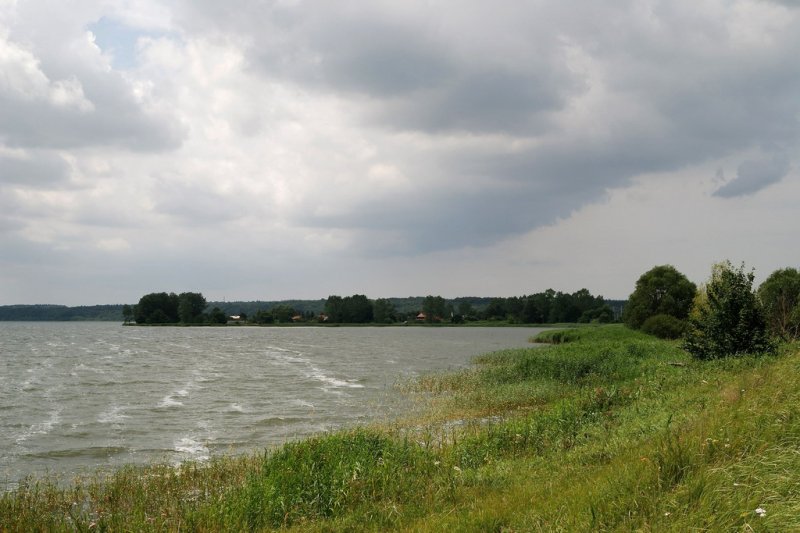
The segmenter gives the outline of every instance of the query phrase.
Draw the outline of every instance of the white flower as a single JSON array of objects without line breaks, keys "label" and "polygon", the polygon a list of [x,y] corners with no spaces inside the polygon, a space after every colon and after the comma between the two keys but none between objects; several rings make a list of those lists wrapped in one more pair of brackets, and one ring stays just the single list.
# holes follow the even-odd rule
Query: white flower
[{"label": "white flower", "polygon": [[756,510],[755,508],[755,512],[759,517],[763,517],[766,515],[766,511],[764,508],[760,507],[759,506]]}]

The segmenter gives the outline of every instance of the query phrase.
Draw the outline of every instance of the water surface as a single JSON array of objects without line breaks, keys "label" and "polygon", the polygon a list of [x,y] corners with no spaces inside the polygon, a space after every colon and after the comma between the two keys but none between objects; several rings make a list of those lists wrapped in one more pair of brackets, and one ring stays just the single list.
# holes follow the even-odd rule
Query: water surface
[{"label": "water surface", "polygon": [[510,347],[526,346],[528,338],[541,330],[533,328],[278,328],[234,327],[222,328],[124,327],[115,323],[0,323],[0,483],[9,488],[23,476],[48,472],[67,476],[134,463],[157,461],[178,462],[188,459],[203,460],[215,454],[257,449],[314,433],[388,416],[399,405],[394,383],[420,374],[466,366],[475,355]]}]

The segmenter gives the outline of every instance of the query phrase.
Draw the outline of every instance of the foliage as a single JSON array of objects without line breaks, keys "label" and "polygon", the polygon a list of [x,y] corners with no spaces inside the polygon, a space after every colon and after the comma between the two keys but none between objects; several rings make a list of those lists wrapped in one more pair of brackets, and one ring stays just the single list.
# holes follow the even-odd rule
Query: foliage
[{"label": "foliage", "polygon": [[126,324],[132,320],[134,315],[134,311],[133,307],[128,304],[124,304],[122,308],[122,313],[123,319]]},{"label": "foliage", "polygon": [[201,293],[183,292],[178,297],[178,315],[180,323],[187,324],[199,323],[203,321],[203,314],[207,305],[205,297]]},{"label": "foliage", "polygon": [[275,307],[271,310],[271,313],[275,322],[282,323],[287,323],[292,321],[292,317],[296,315],[296,310],[288,305],[283,304]]},{"label": "foliage", "polygon": [[425,315],[425,320],[429,323],[442,320],[449,315],[447,303],[443,297],[439,296],[427,295],[423,301],[422,307],[422,311]]},{"label": "foliage", "polygon": [[208,321],[212,324],[226,324],[228,320],[228,316],[222,310],[215,306],[209,314]]},{"label": "foliage", "polygon": [[604,324],[613,322],[614,317],[612,308],[606,304],[584,311],[578,319],[578,323],[589,323]]},{"label": "foliage", "polygon": [[258,310],[253,316],[252,321],[257,324],[271,324],[275,321],[272,312],[264,310]]},{"label": "foliage", "polygon": [[800,339],[800,271],[792,267],[775,271],[762,283],[758,290],[758,295],[764,308],[767,324],[770,332],[784,340],[792,341]]},{"label": "foliage", "polygon": [[0,321],[117,321],[124,320],[123,305],[100,305],[84,306],[40,305],[8,305],[0,306]]},{"label": "foliage", "polygon": [[178,323],[179,319],[178,312],[179,300],[177,295],[173,293],[160,292],[147,294],[141,297],[138,304],[134,307],[134,315],[135,321],[139,324],[153,324]]},{"label": "foliage", "polygon": [[697,287],[681,273],[671,265],[662,265],[653,268],[640,276],[636,283],[635,289],[624,308],[622,317],[625,324],[634,329],[639,329],[648,318],[657,315],[668,315],[682,320],[687,318]]},{"label": "foliage", "polygon": [[765,318],[757,297],[752,288],[754,272],[745,272],[743,263],[737,270],[727,261],[714,265],[711,277],[704,290],[704,296],[697,299],[689,321],[689,327],[684,340],[684,348],[698,359],[709,359],[753,353],[764,353],[773,350],[767,334]]},{"label": "foliage", "polygon": [[206,307],[206,300],[201,293],[184,292],[180,294],[160,292],[162,293],[152,293],[142,296],[138,303],[132,310],[134,320],[139,324],[194,324],[204,322],[207,317],[203,314]]},{"label": "foliage", "polygon": [[671,315],[663,314],[659,314],[650,317],[644,322],[640,328],[642,332],[655,336],[662,339],[677,339],[683,336],[686,331],[688,326],[688,322],[677,318]]},{"label": "foliage", "polygon": [[391,323],[397,321],[397,312],[393,303],[387,299],[376,299],[373,303],[373,318],[375,323]]},{"label": "foliage", "polygon": [[574,341],[580,338],[580,333],[578,330],[570,329],[561,329],[557,330],[546,330],[533,337],[532,342],[549,344],[560,344]]},{"label": "foliage", "polygon": [[328,321],[334,323],[348,323],[352,324],[372,322],[374,318],[373,303],[364,295],[356,294],[351,296],[345,297],[334,295],[329,296],[325,304],[325,313],[328,317]]}]

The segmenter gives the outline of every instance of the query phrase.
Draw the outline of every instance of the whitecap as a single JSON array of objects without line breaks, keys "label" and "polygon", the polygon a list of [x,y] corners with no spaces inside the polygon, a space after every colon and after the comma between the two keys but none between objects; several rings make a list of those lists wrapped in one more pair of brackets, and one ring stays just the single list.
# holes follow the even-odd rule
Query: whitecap
[{"label": "whitecap", "polygon": [[197,440],[192,436],[187,436],[181,438],[174,443],[174,450],[186,456],[190,459],[201,461],[209,459],[209,448]]},{"label": "whitecap", "polygon": [[104,424],[116,424],[129,417],[123,413],[123,408],[119,406],[114,405],[107,410],[103,412],[98,415],[97,422]]},{"label": "whitecap", "polygon": [[355,382],[357,380],[344,380],[325,375],[324,373],[317,368],[312,366],[313,371],[309,376],[321,382],[337,388],[365,388],[362,384]]},{"label": "whitecap", "polygon": [[61,420],[61,416],[60,418],[61,411],[57,409],[50,412],[49,418],[41,423],[32,425],[15,439],[16,444],[20,444],[35,435],[47,435]]},{"label": "whitecap", "polygon": [[164,408],[183,406],[183,403],[175,399],[174,399],[172,395],[166,395],[157,406]]},{"label": "whitecap", "polygon": [[[305,367],[303,373],[306,378],[317,380],[332,388],[365,388],[362,384],[357,383],[357,380],[345,380],[329,376],[321,369],[315,365],[308,359],[303,357],[300,352],[270,347],[276,351],[273,354],[278,362],[285,364],[296,364]],[[289,355],[290,353],[295,355]]]}]

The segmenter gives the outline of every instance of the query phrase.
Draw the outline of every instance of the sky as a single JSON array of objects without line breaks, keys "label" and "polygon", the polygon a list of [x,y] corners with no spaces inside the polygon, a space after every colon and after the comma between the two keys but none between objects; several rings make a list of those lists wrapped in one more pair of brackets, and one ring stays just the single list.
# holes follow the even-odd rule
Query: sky
[{"label": "sky", "polygon": [[727,259],[755,270],[757,283],[778,268],[800,267],[800,0],[615,0],[399,1],[207,0],[0,0],[0,304],[66,304],[135,303],[145,293],[199,291],[210,300],[313,299],[360,293],[372,298],[431,294],[446,296],[513,296],[553,289],[572,292],[584,287],[608,298],[627,298],[640,275],[656,265],[671,264],[697,283],[707,280],[713,263]]}]

